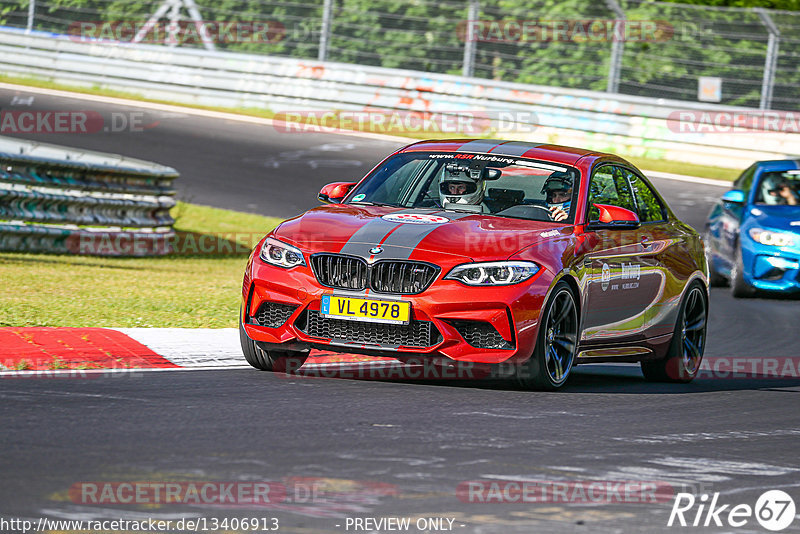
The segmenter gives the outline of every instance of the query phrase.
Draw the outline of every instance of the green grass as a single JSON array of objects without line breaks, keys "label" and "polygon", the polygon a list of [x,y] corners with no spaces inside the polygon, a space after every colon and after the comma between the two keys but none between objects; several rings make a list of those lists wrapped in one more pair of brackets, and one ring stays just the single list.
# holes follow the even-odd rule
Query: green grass
[{"label": "green grass", "polygon": [[[96,85],[89,87],[68,85],[34,77],[17,77],[0,74],[0,82],[103,96],[123,98],[205,110],[224,112],[271,119],[275,117],[275,113],[267,109],[204,106],[171,101],[147,98],[139,94],[106,89]],[[625,157],[631,162],[643,169],[707,178],[733,181],[739,176],[741,170],[710,166],[699,165],[676,161],[634,157]],[[426,139],[439,139],[460,137],[451,133],[422,132],[416,133],[411,133],[404,134],[398,133],[393,135],[419,140]],[[486,136],[493,137],[492,132],[486,132]]]},{"label": "green grass", "polygon": [[682,175],[722,180],[733,181],[741,174],[744,169],[732,169],[700,165],[688,163],[637,157],[626,157],[626,159],[641,169],[645,169],[649,171],[657,171]]},{"label": "green grass", "polygon": [[[0,286],[0,326],[121,327],[185,327],[208,328],[236,327],[241,284],[247,253],[223,256],[209,255],[174,255],[156,258],[113,258],[17,253],[0,253],[0,270],[3,282]],[[279,223],[278,219],[188,204],[181,203],[173,210],[177,218],[176,231],[205,234],[220,233],[227,239],[234,239],[242,245],[242,250],[249,250],[256,241]]]}]

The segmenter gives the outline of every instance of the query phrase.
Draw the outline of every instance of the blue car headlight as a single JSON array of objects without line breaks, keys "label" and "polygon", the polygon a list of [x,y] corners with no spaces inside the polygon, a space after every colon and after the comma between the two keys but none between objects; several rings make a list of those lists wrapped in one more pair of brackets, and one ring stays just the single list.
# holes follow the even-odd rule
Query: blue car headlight
[{"label": "blue car headlight", "polygon": [[277,266],[285,268],[291,268],[302,265],[306,265],[303,254],[299,249],[273,238],[267,238],[262,246],[260,253],[260,258],[265,262]]},{"label": "blue car headlight", "polygon": [[539,266],[532,262],[516,261],[502,261],[500,262],[476,263],[461,264],[452,269],[445,279],[456,280],[471,286],[485,286],[508,285],[516,284],[529,279],[539,271]]},{"label": "blue car headlight", "polygon": [[757,242],[763,245],[782,247],[789,247],[795,245],[795,237],[793,234],[784,232],[778,232],[757,228],[751,228],[749,232],[750,237]]}]

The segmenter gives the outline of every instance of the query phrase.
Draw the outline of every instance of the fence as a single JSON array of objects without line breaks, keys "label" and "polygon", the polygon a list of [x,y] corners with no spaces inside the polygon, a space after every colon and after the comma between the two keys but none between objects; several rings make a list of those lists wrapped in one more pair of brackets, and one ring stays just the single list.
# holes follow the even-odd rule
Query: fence
[{"label": "fence", "polygon": [[[605,0],[599,3],[582,0],[416,0],[412,2],[381,0],[231,0],[221,3],[168,0],[159,5],[138,0],[0,0],[0,21],[7,26],[59,33],[87,33],[114,39],[180,43],[185,46],[377,66],[442,74],[460,74],[484,79],[690,101],[698,100],[700,78],[710,77],[712,90],[704,96],[721,104],[793,111],[800,109],[800,12],[702,6],[643,0]],[[132,31],[129,23],[141,25],[156,14],[176,25],[146,32]],[[254,23],[262,24],[257,31],[221,32],[219,21],[240,22],[252,31]],[[210,23],[198,29],[182,23],[195,19]],[[720,92],[713,90],[715,80],[721,84]]]},{"label": "fence", "polygon": [[145,256],[168,254],[176,234],[170,229],[174,221],[168,212],[175,204],[172,182],[178,175],[174,169],[114,155],[77,151],[60,147],[0,137],[0,250],[16,251],[125,256]]}]

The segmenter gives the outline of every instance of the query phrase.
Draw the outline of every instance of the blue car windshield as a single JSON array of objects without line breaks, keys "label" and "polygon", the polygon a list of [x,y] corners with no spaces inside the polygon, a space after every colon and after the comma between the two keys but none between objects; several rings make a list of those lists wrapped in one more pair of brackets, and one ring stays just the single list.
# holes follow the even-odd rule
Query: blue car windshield
[{"label": "blue car windshield", "polygon": [[567,165],[502,155],[461,153],[411,152],[395,155],[375,170],[346,197],[345,203],[387,205],[408,208],[422,208],[472,212],[505,217],[547,221],[554,220],[553,211],[561,207],[568,217],[558,219],[568,224],[574,221],[576,196],[579,189],[580,171]]},{"label": "blue car windshield", "polygon": [[800,170],[792,170],[788,171],[768,172],[762,174],[755,196],[755,203],[767,205],[787,205],[796,206],[800,205]]}]

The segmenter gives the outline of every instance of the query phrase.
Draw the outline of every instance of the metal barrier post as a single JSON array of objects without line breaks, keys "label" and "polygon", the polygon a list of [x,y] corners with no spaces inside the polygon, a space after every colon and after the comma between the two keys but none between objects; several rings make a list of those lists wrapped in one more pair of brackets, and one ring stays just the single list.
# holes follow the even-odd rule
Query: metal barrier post
[{"label": "metal barrier post", "polygon": [[324,0],[323,11],[322,25],[321,29],[318,56],[318,61],[327,61],[327,56],[330,37],[332,24],[333,10],[333,0]]},{"label": "metal barrier post", "polygon": [[759,17],[769,33],[765,62],[760,102],[759,109],[770,109],[772,101],[779,46],[780,34],[779,30],[770,16],[764,8],[753,8]]},{"label": "metal barrier post", "polygon": [[27,22],[26,33],[30,33],[33,29],[35,13],[35,0],[29,0],[28,15]]},{"label": "metal barrier post", "polygon": [[170,21],[167,30],[168,36],[165,40],[166,44],[171,47],[175,47],[181,44],[177,34],[180,29],[180,24],[181,18],[180,11],[181,7],[185,7],[189,13],[201,38],[204,46],[208,51],[215,51],[215,45],[209,34],[205,23],[194,0],[165,0],[156,11],[141,28],[133,38],[133,43],[138,43],[144,40],[147,35],[158,23],[161,18],[167,15]]},{"label": "metal barrier post", "polygon": [[609,9],[614,12],[617,19],[614,25],[614,35],[612,41],[612,46],[609,67],[607,86],[606,92],[615,93],[619,93],[619,86],[621,66],[624,49],[624,41],[622,37],[625,33],[624,25],[626,21],[626,16],[624,11],[616,0],[604,0]]},{"label": "metal barrier post", "polygon": [[462,76],[471,77],[474,75],[474,67],[477,44],[477,37],[474,33],[474,25],[478,18],[480,9],[479,0],[470,0],[468,8],[466,32],[465,37],[464,55],[462,69]]}]

